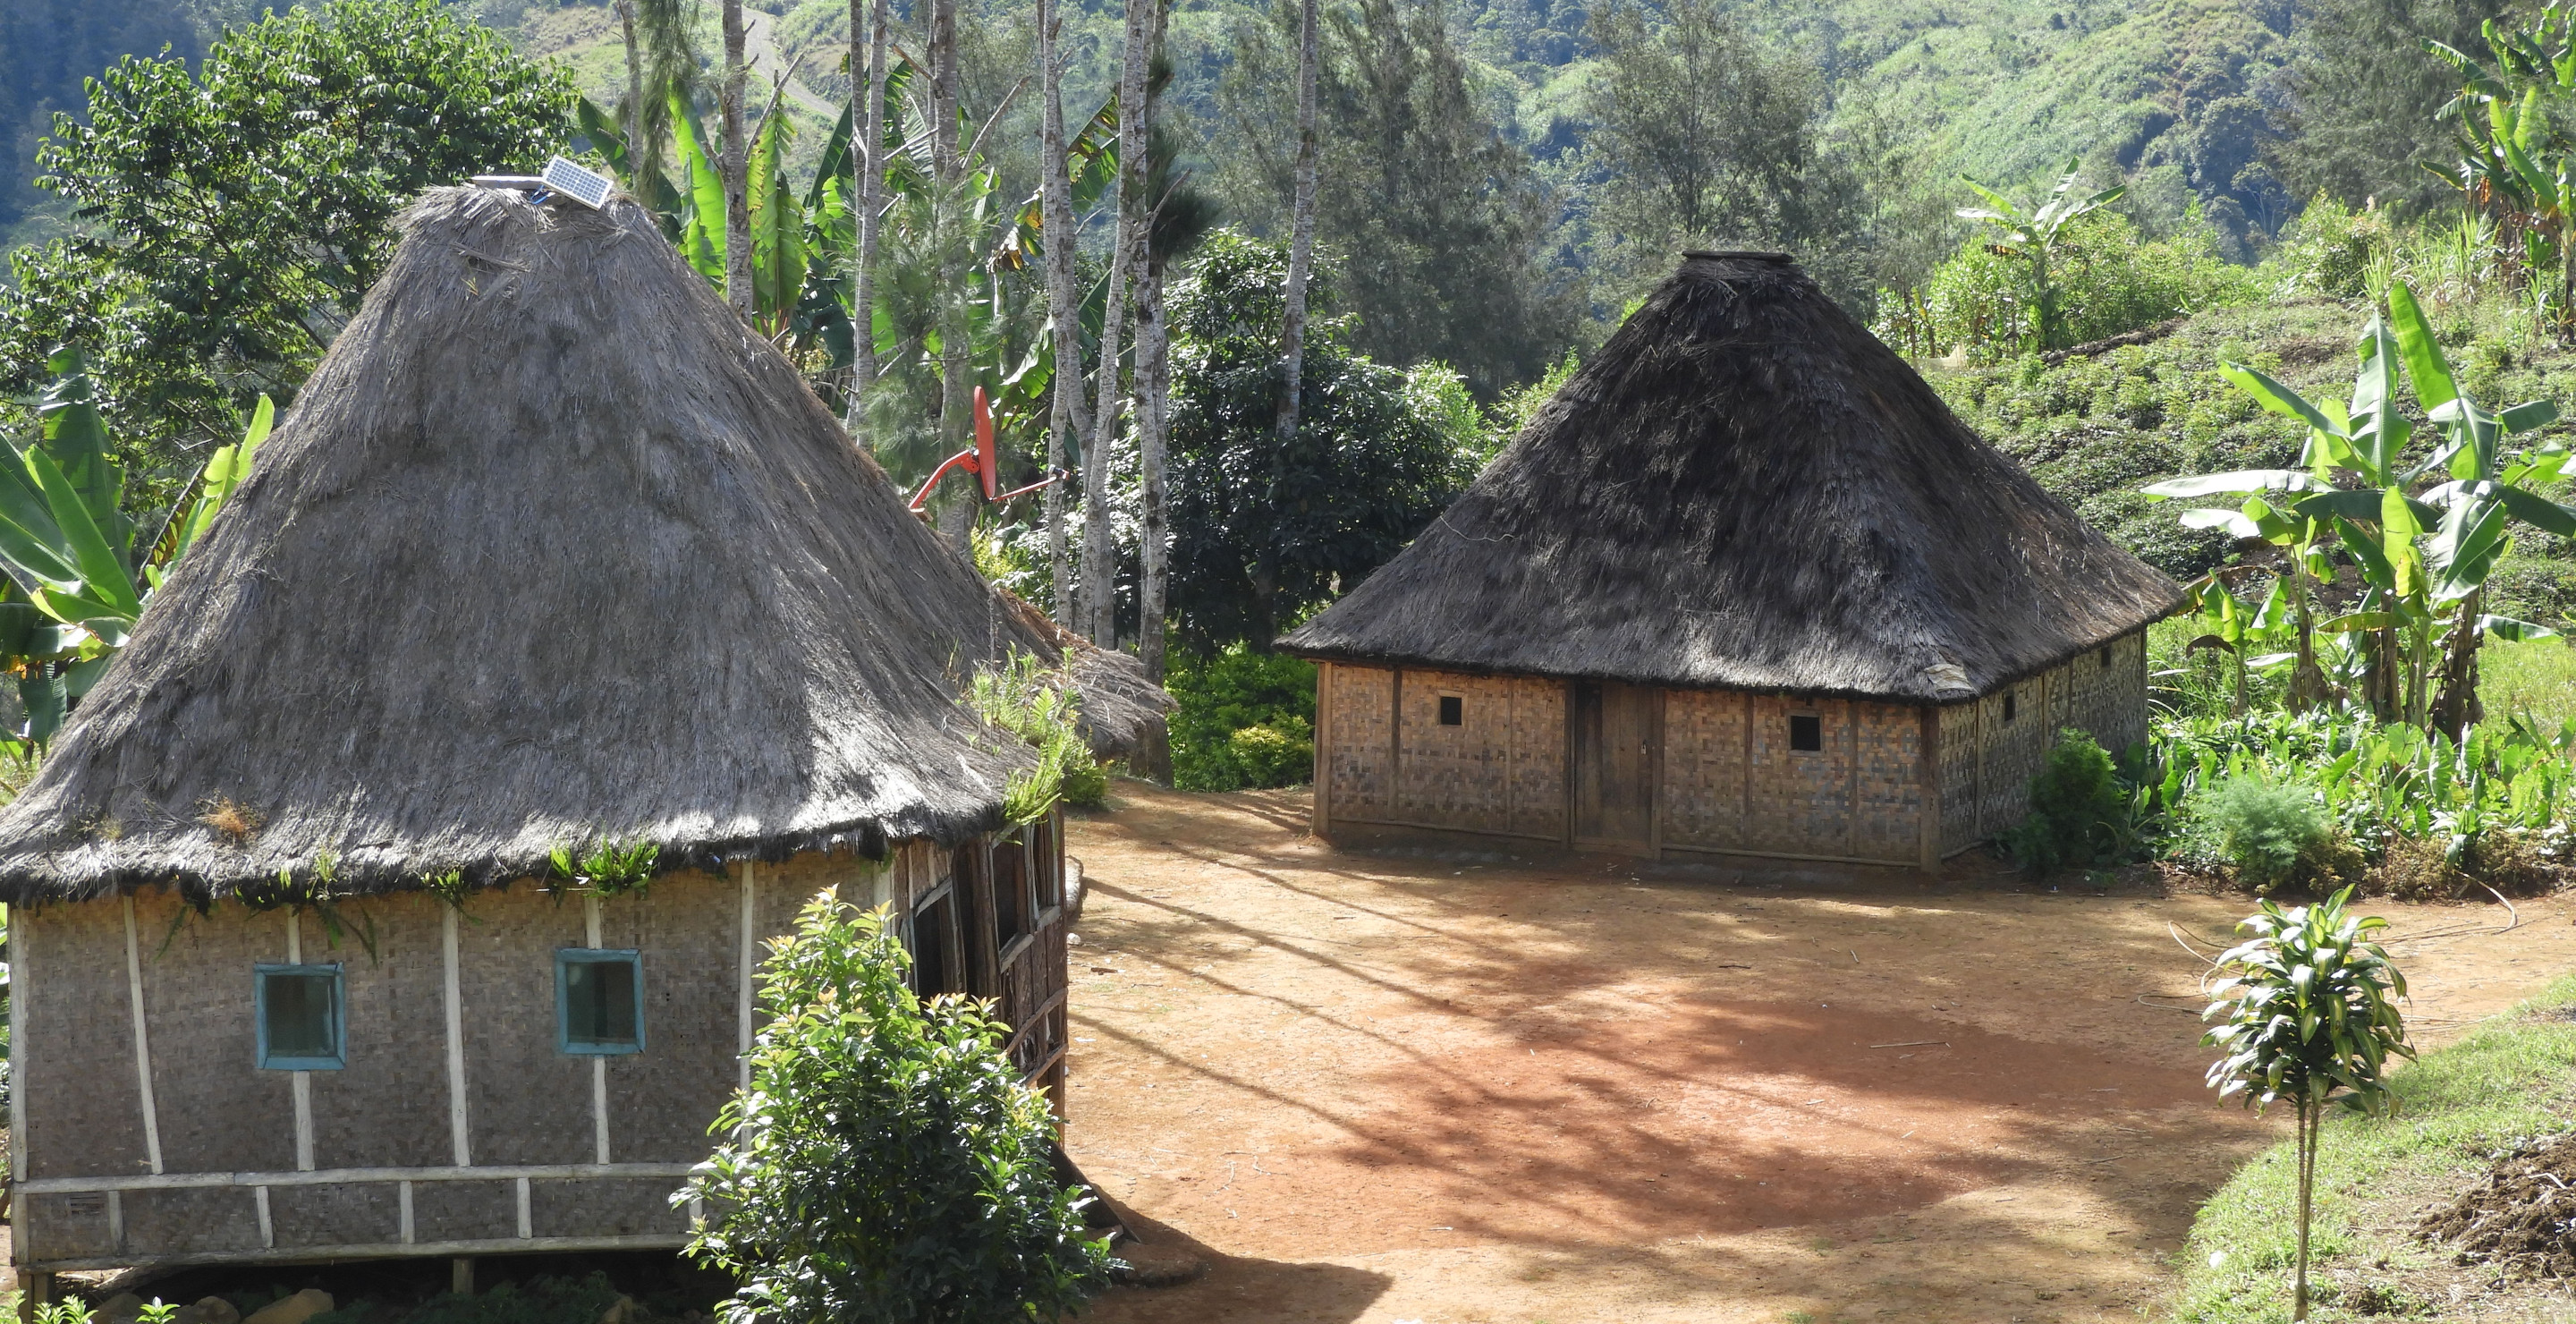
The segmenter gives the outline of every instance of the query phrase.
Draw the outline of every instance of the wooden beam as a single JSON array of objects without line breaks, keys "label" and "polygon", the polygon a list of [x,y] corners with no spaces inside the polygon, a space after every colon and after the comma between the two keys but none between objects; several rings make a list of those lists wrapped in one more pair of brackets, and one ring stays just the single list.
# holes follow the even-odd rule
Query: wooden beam
[{"label": "wooden beam", "polygon": [[1331,753],[1335,736],[1330,698],[1333,687],[1334,663],[1324,662],[1317,667],[1313,783],[1313,804],[1309,831],[1318,839],[1329,839],[1332,829],[1332,816],[1330,803]]},{"label": "wooden beam", "polygon": [[536,1180],[613,1180],[687,1177],[694,1165],[680,1162],[627,1163],[605,1165],[585,1164],[341,1168],[284,1172],[238,1171],[50,1177],[15,1184],[16,1193],[29,1195],[68,1194],[116,1191],[251,1187],[256,1188],[406,1182]]},{"label": "wooden beam", "polygon": [[[291,1073],[291,1086],[296,1163],[299,1170],[312,1170],[315,1165],[310,1072],[299,1069]],[[300,911],[291,905],[286,912],[286,964],[301,965],[300,928]],[[267,1227],[266,1193],[263,1187],[260,1196],[263,1229]],[[340,1019],[345,1027],[345,1006]],[[344,1055],[347,1047],[344,1042],[339,1046]],[[345,984],[340,994],[345,999]]]},{"label": "wooden beam", "polygon": [[[153,1174],[163,1172],[163,1158],[157,1121],[157,1110],[148,1037],[148,1015],[144,997],[139,948],[135,898],[129,893],[122,898],[126,963],[139,1098],[148,1167]],[[13,1139],[24,1132],[13,1132]]]},{"label": "wooden beam", "polygon": [[[754,984],[756,972],[756,862],[746,859],[741,865],[737,999],[738,1084],[747,1090],[750,1082],[750,1059],[754,1037]],[[899,863],[903,856],[899,848],[890,865]]]},{"label": "wooden beam", "polygon": [[1922,707],[1919,718],[1919,813],[1918,832],[1921,867],[1928,872],[1937,872],[1939,866],[1943,806],[1940,749],[1941,708],[1935,704]]},{"label": "wooden beam", "polygon": [[138,1259],[133,1257],[82,1258],[48,1262],[46,1269],[27,1274],[134,1268],[166,1269],[206,1265],[263,1264],[327,1264],[398,1258],[464,1258],[484,1254],[545,1252],[552,1253],[680,1249],[690,1240],[686,1232],[585,1237],[542,1237],[445,1241],[408,1244],[397,1242],[308,1247],[268,1248],[257,1251],[206,1252]]},{"label": "wooden beam", "polygon": [[458,909],[450,903],[442,910],[443,987],[452,1161],[459,1168],[470,1166],[469,1119],[462,1024]]}]

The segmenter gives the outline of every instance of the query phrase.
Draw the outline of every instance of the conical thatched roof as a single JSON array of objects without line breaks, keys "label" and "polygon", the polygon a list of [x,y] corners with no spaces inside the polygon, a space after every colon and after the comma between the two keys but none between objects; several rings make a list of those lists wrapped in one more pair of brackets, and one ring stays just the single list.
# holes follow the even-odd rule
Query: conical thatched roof
[{"label": "conical thatched roof", "polygon": [[1445,515],[1347,597],[1285,638],[1281,646],[1312,657],[1694,687],[1778,690],[1912,701],[1961,699],[2055,664],[2162,617],[2182,601],[2178,586],[2099,534],[1958,421],[1917,374],[1779,254],[1691,254]]},{"label": "conical thatched roof", "polygon": [[[342,888],[398,888],[450,868],[482,883],[539,871],[551,846],[638,837],[661,845],[665,866],[848,844],[875,855],[890,837],[954,839],[997,826],[1007,777],[1029,752],[974,720],[955,700],[977,663],[1014,645],[1058,657],[1041,619],[996,594],[914,517],[780,355],[729,312],[631,202],[594,213],[489,191],[433,191],[410,211],[399,255],[318,369],[207,539],[184,559],[28,789],[0,817],[0,900],[83,897],[150,882],[216,896],[334,853]],[[1157,718],[1159,696],[1126,659],[1080,658],[1088,711],[1112,743]],[[227,803],[257,828],[240,836],[207,825]]]}]

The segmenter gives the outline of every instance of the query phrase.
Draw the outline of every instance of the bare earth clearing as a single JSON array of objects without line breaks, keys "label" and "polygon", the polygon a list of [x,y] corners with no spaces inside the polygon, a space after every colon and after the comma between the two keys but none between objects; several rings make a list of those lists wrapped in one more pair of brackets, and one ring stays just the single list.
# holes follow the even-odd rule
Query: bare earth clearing
[{"label": "bare earth clearing", "polygon": [[[1755,1320],[2129,1321],[2158,1296],[2198,1201],[2287,1124],[2221,1106],[2203,1086],[2195,960],[2176,944],[2169,923],[2212,951],[2250,902],[2140,890],[2037,895],[1984,861],[1961,861],[1938,883],[1909,873],[1809,868],[1663,870],[1593,857],[1547,866],[1341,852],[1306,836],[1303,792],[1194,796],[1120,782],[1114,812],[1074,824],[1070,841],[1092,883],[1073,963],[1072,1154],[1156,1248],[1197,1250],[1214,1268],[1182,1288],[1116,1290],[1085,1317],[1115,1324],[1226,1321],[1716,1321]],[[2412,980],[2418,1041],[2437,1044],[2576,965],[2576,909],[2552,900],[2520,903],[2521,926],[2506,933],[2504,907],[2371,905],[2403,934],[2453,934],[2392,944]]]}]

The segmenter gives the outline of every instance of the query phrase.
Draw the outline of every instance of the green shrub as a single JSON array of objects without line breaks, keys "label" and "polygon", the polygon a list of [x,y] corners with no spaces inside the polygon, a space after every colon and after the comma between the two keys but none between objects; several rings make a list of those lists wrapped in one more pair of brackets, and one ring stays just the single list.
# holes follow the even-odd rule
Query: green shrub
[{"label": "green shrub", "polygon": [[2313,793],[2297,785],[2243,775],[2227,777],[2202,791],[2189,802],[2194,829],[2205,850],[2218,861],[2228,865],[2259,894],[2268,895],[2302,878],[2303,867],[2316,859],[2331,842],[2334,827]]},{"label": "green shrub", "polygon": [[[2096,211],[2071,223],[2061,242],[2052,275],[2062,292],[2067,345],[2100,340],[2205,308],[2251,303],[2261,295],[2252,273],[2218,258],[2209,227],[2194,223],[2170,238],[2141,243],[2131,222],[2111,211]],[[2025,264],[1992,253],[1982,237],[1972,237],[1938,267],[1911,300],[1886,299],[1877,334],[1885,341],[1917,356],[1941,355],[1962,347],[1978,362],[1995,362],[2025,351],[2032,340],[2036,303]]]},{"label": "green shrub", "polygon": [[2320,195],[2289,225],[2258,273],[2283,297],[2316,296],[2344,299],[2361,298],[2368,292],[2372,265],[2391,262],[2398,238],[2385,213],[2373,207],[2356,211],[2328,196]]},{"label": "green shrub", "polygon": [[2030,787],[2031,812],[2024,822],[2000,835],[2001,844],[2018,865],[2036,874],[2065,867],[2120,862],[2138,836],[2132,825],[2132,795],[2119,778],[2110,755],[2086,732],[2071,728],[2063,731]]},{"label": "green shrub", "polygon": [[1178,657],[1165,683],[1177,706],[1168,716],[1175,786],[1186,791],[1222,791],[1298,785],[1312,778],[1315,668],[1310,662],[1283,654],[1259,652],[1239,643],[1212,654]]},{"label": "green shrub", "polygon": [[1052,1163],[1055,1126],[1044,1096],[1022,1085],[1002,1047],[1011,1032],[980,1004],[950,995],[922,1004],[904,982],[909,956],[885,927],[884,911],[857,914],[828,889],[802,909],[793,933],[774,943],[763,967],[762,1010],[768,1018],[750,1057],[750,1085],[726,1104],[715,1123],[716,1151],[673,1198],[676,1206],[703,1199],[708,1215],[694,1227],[688,1254],[743,1284],[718,1310],[723,1324],[930,1324],[1057,1320],[1106,1285],[1109,1252],[1084,1234],[1085,1191],[1060,1185]]}]

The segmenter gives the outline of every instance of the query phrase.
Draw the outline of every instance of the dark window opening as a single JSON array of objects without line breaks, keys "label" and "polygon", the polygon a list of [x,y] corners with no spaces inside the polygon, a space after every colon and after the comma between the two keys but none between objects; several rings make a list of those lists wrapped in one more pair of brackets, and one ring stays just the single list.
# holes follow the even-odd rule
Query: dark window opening
[{"label": "dark window opening", "polygon": [[2017,697],[2014,693],[2008,692],[2003,696],[2002,721],[2009,723],[2015,720],[2017,708]]},{"label": "dark window opening", "polygon": [[2113,651],[2108,645],[2099,650],[2098,656],[2102,669],[2109,669],[2113,664]]},{"label": "dark window opening", "polygon": [[1026,848],[1019,840],[1004,840],[993,846],[993,880],[997,925],[1001,941],[1006,944],[1017,937],[1034,929],[1034,907],[1031,903]]},{"label": "dark window opening", "polygon": [[1439,698],[1438,723],[1444,726],[1463,726],[1463,700],[1461,696],[1444,695]]},{"label": "dark window opening", "polygon": [[1791,751],[1810,752],[1820,752],[1822,748],[1821,719],[1819,715],[1790,715],[1789,720],[1789,743]]},{"label": "dark window opening", "polygon": [[345,1023],[340,965],[264,965],[254,965],[259,1065],[265,1069],[298,1070],[336,1070],[345,1067],[344,1031]]},{"label": "dark window opening", "polygon": [[954,889],[942,889],[932,900],[919,906],[912,917],[913,982],[916,993],[925,998],[945,993],[962,993],[964,988],[956,922]]},{"label": "dark window opening", "polygon": [[1052,820],[1042,820],[1029,828],[1031,865],[1033,874],[1033,892],[1036,906],[1042,910],[1062,904],[1062,876],[1055,850],[1055,837]]},{"label": "dark window opening", "polygon": [[563,949],[557,952],[559,1011],[559,1046],[562,1052],[577,1054],[622,1054],[642,1051],[640,955],[633,950]]}]

